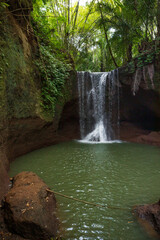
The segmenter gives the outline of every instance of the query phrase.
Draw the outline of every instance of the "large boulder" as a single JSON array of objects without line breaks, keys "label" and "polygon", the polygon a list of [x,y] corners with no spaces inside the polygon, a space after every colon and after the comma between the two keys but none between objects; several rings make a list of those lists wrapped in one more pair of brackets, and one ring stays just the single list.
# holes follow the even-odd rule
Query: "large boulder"
[{"label": "large boulder", "polygon": [[137,206],[135,209],[136,214],[139,218],[148,222],[153,227],[156,232],[160,235],[160,199],[159,202],[158,202],[154,204],[148,204],[140,206]]},{"label": "large boulder", "polygon": [[43,239],[45,240],[55,238],[57,234],[58,228],[58,221],[56,215],[56,201],[55,197],[53,193],[47,191],[47,185],[35,174],[31,172],[23,172],[13,177],[13,186],[5,197],[4,204],[3,209],[4,207],[4,220],[7,227],[10,232],[17,234],[25,238],[37,240]]}]

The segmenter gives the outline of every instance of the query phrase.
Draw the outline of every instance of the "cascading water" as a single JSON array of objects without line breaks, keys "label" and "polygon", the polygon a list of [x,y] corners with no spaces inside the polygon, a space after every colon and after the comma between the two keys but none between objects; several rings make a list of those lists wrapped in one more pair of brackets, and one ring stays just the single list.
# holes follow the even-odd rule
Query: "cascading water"
[{"label": "cascading water", "polygon": [[78,79],[79,101],[80,128],[81,136],[82,140],[86,141],[105,142],[109,141],[114,140],[119,137],[119,90],[118,69],[110,72],[100,73],[78,72]]}]

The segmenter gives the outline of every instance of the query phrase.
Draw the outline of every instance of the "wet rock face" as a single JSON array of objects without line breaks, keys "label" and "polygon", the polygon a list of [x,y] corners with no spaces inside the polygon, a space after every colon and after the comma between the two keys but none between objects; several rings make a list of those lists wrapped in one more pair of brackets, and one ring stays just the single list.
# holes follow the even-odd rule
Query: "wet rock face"
[{"label": "wet rock face", "polygon": [[7,172],[9,164],[6,156],[5,151],[3,148],[0,148],[0,200],[1,200],[5,193],[8,191],[9,187],[9,177]]},{"label": "wet rock face", "polygon": [[47,186],[35,173],[29,172],[23,172],[16,176],[13,180],[13,186],[5,197],[4,206],[4,220],[7,227],[10,232],[17,234],[25,238],[37,240],[43,239],[47,240],[48,239],[55,238],[57,234],[58,228],[58,221],[56,217],[56,200],[53,193],[46,192]]},{"label": "wet rock face", "polygon": [[147,90],[140,88],[134,97],[130,90],[130,86],[124,86],[121,90],[120,99],[120,135],[121,139],[133,142],[150,144],[160,146],[160,133],[159,135],[160,129],[160,94],[156,91],[147,89]]},{"label": "wet rock face", "polygon": [[160,129],[160,95],[158,92],[151,90],[145,90],[141,88],[139,90],[135,96],[132,94],[128,86],[123,86],[121,93],[120,104],[120,113],[121,121],[125,121],[133,123],[134,125],[139,127],[142,129],[144,129],[152,131],[159,131]]},{"label": "wet rock face", "polygon": [[159,202],[149,205],[151,204],[136,207],[135,210],[136,213],[139,218],[145,220],[151,224],[154,229],[159,235],[160,237],[160,200]]}]

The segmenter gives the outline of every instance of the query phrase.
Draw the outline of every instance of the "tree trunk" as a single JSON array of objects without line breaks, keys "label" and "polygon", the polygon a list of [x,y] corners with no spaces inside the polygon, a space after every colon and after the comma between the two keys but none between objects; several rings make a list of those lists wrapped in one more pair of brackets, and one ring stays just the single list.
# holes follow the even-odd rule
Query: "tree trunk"
[{"label": "tree trunk", "polygon": [[156,15],[157,21],[157,37],[160,37],[160,0],[158,0],[157,5],[157,17]]},{"label": "tree trunk", "polygon": [[68,0],[68,26],[70,23],[70,0]]},{"label": "tree trunk", "polygon": [[105,72],[104,59],[104,52],[103,43],[100,43],[101,56],[100,59],[100,70],[101,72]]},{"label": "tree trunk", "polygon": [[100,11],[102,22],[103,27],[105,35],[106,40],[110,54],[114,64],[117,69],[118,67],[118,66],[114,57],[112,51],[109,41],[107,33],[105,26],[104,19],[101,7],[99,1],[98,2],[98,3]]},{"label": "tree trunk", "polygon": [[127,60],[129,63],[132,59],[132,43],[130,44],[129,45],[127,49]]}]

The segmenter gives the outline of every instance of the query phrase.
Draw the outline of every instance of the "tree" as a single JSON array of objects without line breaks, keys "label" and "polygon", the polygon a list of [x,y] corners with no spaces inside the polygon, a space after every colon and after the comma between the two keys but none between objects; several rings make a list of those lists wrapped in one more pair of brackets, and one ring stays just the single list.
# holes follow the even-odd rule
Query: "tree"
[{"label": "tree", "polygon": [[79,0],[73,4],[71,0],[35,0],[34,6],[33,17],[36,25],[36,29],[43,41],[50,41],[55,50],[59,52],[60,55],[64,53],[75,62],[76,70],[109,70],[122,65],[130,61],[141,52],[146,51],[153,51],[156,40],[160,37],[160,0],[97,0],[99,1],[93,0],[85,6],[80,6]]}]

